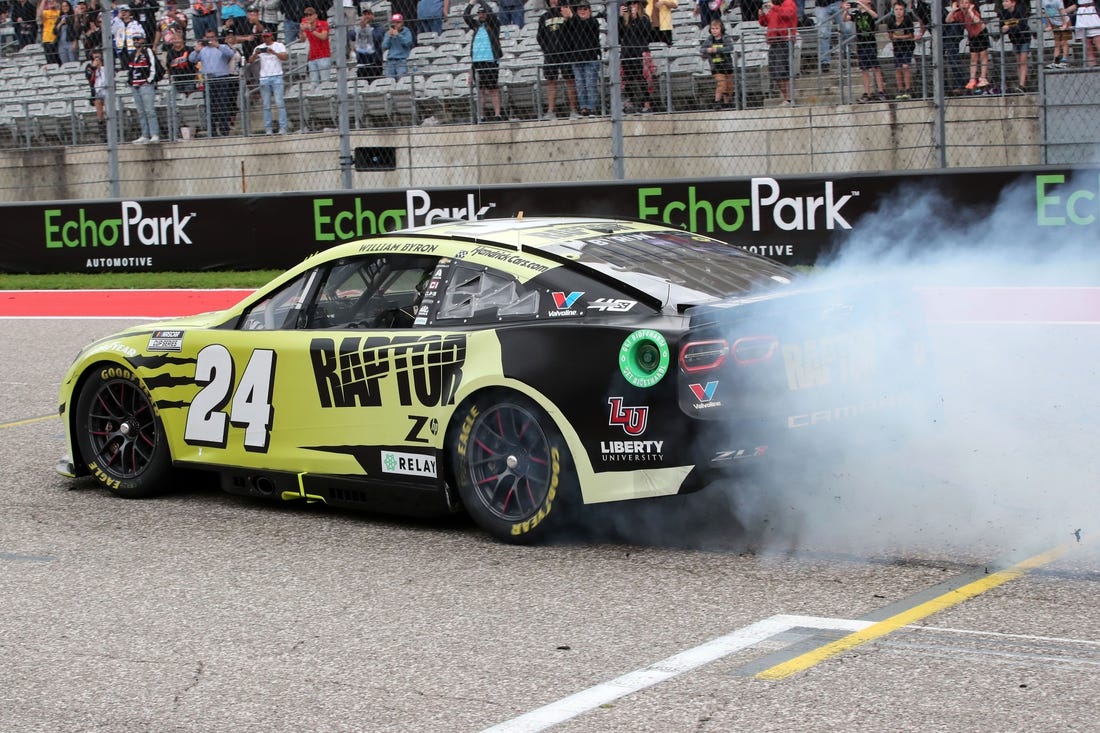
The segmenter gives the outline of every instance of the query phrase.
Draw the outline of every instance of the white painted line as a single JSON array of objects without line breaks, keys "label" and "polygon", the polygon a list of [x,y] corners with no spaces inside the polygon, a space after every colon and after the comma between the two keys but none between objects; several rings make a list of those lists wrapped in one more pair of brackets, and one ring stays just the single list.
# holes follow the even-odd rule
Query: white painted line
[{"label": "white painted line", "polygon": [[915,630],[943,632],[947,633],[989,636],[1030,641],[1036,641],[1096,646],[1100,647],[1100,641],[1068,638],[1018,634],[950,628],[946,627],[915,625],[908,625],[903,628]]},{"label": "white painted line", "polygon": [[7,315],[0,315],[0,320],[109,320],[168,320],[179,316],[126,315],[122,316],[76,316],[70,315],[48,316],[29,316]]},{"label": "white painted line", "polygon": [[1008,325],[1015,326],[1019,325],[1032,326],[1093,326],[1100,325],[1100,321],[1085,320],[1065,321],[1043,320],[1002,320],[996,319],[974,320],[936,319],[929,318],[927,322],[938,326],[943,325]]},{"label": "white painted line", "polygon": [[486,729],[481,733],[533,733],[541,731],[625,696],[657,684],[761,642],[773,636],[797,627],[846,631],[858,631],[873,625],[871,621],[838,619],[783,614],[770,617],[635,671],[553,702],[517,717]]}]

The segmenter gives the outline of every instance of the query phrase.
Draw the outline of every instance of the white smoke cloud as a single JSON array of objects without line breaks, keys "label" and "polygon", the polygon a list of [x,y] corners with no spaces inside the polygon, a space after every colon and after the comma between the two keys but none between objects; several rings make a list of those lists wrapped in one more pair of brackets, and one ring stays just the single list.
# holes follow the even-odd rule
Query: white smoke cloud
[{"label": "white smoke cloud", "polygon": [[[1038,289],[1100,285],[1099,223],[1091,226],[1036,228],[1035,187],[1010,189],[990,212],[968,212],[936,192],[914,188],[900,193],[858,224],[849,241],[807,276],[811,284],[840,289],[874,278],[917,288],[932,308],[928,334],[936,379],[926,386],[942,408],[935,422],[912,418],[908,410],[888,411],[875,417],[888,423],[882,436],[905,435],[905,441],[879,440],[852,430],[838,431],[814,452],[789,456],[756,473],[710,486],[701,493],[660,502],[658,509],[629,508],[617,529],[624,539],[694,546],[723,545],[769,552],[945,552],[947,547],[1006,551],[1070,540],[1074,531],[1100,533],[1100,388],[1100,314],[1093,323],[1055,323],[1042,304],[1081,295],[1081,290]],[[879,363],[880,371],[902,373],[912,368],[907,351],[901,347],[897,364]],[[891,341],[903,345],[916,337],[900,324]]]},{"label": "white smoke cloud", "polygon": [[[904,424],[906,412],[891,413],[899,433],[912,436],[906,444],[868,450],[859,435],[839,436],[831,450],[846,457],[825,474],[809,465],[774,492],[755,496],[732,489],[738,515],[745,525],[766,521],[772,529],[760,541],[798,548],[825,544],[853,550],[919,549],[992,543],[1006,548],[1069,539],[1075,529],[1100,532],[1100,464],[1095,447],[1100,436],[1097,383],[1100,360],[1100,323],[1050,323],[1058,317],[1042,313],[1043,304],[1071,299],[1080,292],[1045,288],[1100,284],[1100,264],[1094,227],[1037,229],[1034,187],[1009,190],[986,216],[969,215],[937,193],[912,189],[898,195],[867,220],[862,220],[850,242],[814,272],[812,281],[842,287],[872,276],[916,286],[931,306],[929,337],[943,414],[937,422]],[[906,370],[905,360],[879,368]],[[897,343],[903,343],[908,334],[897,333]]]}]

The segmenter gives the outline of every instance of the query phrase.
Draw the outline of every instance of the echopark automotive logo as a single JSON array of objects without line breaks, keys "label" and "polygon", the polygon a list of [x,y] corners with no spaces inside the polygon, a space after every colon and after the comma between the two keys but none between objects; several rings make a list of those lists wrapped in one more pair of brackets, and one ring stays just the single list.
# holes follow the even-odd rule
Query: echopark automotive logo
[{"label": "echopark automotive logo", "polygon": [[620,425],[628,435],[635,436],[640,435],[646,431],[649,407],[624,407],[622,397],[610,397],[608,401],[610,408],[609,425]]},{"label": "echopark automotive logo", "polygon": [[570,308],[584,293],[575,291],[568,294],[558,291],[551,293],[557,309],[563,309]]}]

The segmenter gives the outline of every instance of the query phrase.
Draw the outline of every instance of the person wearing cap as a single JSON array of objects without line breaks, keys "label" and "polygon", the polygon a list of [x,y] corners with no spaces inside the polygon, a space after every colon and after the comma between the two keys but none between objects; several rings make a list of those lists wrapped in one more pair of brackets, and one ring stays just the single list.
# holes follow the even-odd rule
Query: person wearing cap
[{"label": "person wearing cap", "polygon": [[132,91],[141,131],[141,136],[132,142],[139,144],[159,142],[159,123],[156,112],[155,103],[156,84],[159,80],[157,59],[152,49],[146,46],[144,31],[133,35],[135,47],[128,64],[128,83]]},{"label": "person wearing cap", "polygon": [[316,9],[312,7],[306,7],[303,12],[300,28],[300,38],[308,43],[307,68],[311,83],[316,86],[328,78],[332,63],[329,39],[330,29],[327,21],[320,19]]},{"label": "person wearing cap", "polygon": [[111,31],[116,58],[120,68],[124,69],[128,68],[130,57],[134,50],[134,36],[139,33],[144,37],[144,29],[134,18],[128,5],[122,5],[117,8],[119,14],[111,21]]},{"label": "person wearing cap", "polygon": [[570,117],[578,117],[576,109],[577,104],[573,70],[571,62],[571,42],[565,31],[567,20],[573,16],[571,5],[561,5],[559,0],[548,0],[550,8],[540,16],[536,34],[536,40],[544,55],[543,76],[546,81],[547,97],[547,111],[544,119],[552,120],[556,118],[555,106],[557,99],[558,80],[563,82],[570,109]]},{"label": "person wearing cap", "polygon": [[261,41],[252,51],[248,59],[250,64],[259,63],[259,83],[262,100],[265,135],[273,134],[272,107],[273,100],[278,113],[280,135],[284,135],[289,131],[284,99],[283,65],[289,57],[285,44],[275,41],[273,32],[265,29],[261,34]]},{"label": "person wearing cap", "polygon": [[244,68],[246,83],[250,89],[254,89],[258,83],[261,69],[259,63],[250,62],[254,50],[263,42],[262,35],[266,28],[260,21],[259,6],[251,5],[247,9],[247,16],[236,29],[242,57],[246,62]]},{"label": "person wearing cap", "polygon": [[565,30],[566,38],[570,41],[573,73],[576,87],[577,104],[580,109],[579,113],[582,117],[598,113],[599,109],[598,92],[601,51],[601,30],[598,19],[593,14],[588,0],[581,0],[576,5],[572,16],[566,21]]},{"label": "person wearing cap", "polygon": [[304,12],[309,0],[273,0],[278,3],[278,8],[283,17],[283,42],[288,45],[300,39],[301,23],[304,16]]},{"label": "person wearing cap", "polygon": [[501,111],[501,96],[499,86],[499,60],[503,54],[499,40],[500,22],[486,1],[480,0],[476,4],[471,0],[463,14],[464,21],[473,32],[471,43],[472,77],[479,93],[478,116],[480,118],[483,107],[482,93],[489,98],[494,113],[490,121],[499,122],[504,121]]},{"label": "person wearing cap", "polygon": [[359,78],[372,79],[380,78],[383,74],[383,58],[382,45],[386,32],[381,25],[375,22],[375,16],[371,7],[364,7],[361,15],[356,26],[351,33],[354,43],[356,62],[356,73]]},{"label": "person wearing cap", "polygon": [[[391,0],[389,13],[401,15],[404,20],[404,25],[409,29],[413,36],[413,41],[414,47],[417,43],[418,23],[418,0]],[[385,21],[387,16],[383,15],[381,20]]]},{"label": "person wearing cap", "polygon": [[208,29],[202,42],[190,56],[191,63],[198,65],[201,70],[208,102],[212,126],[210,132],[212,136],[227,136],[232,116],[235,112],[238,87],[238,81],[230,72],[230,62],[235,53],[232,48],[219,42],[215,28]]},{"label": "person wearing cap", "polygon": [[404,17],[396,13],[391,16],[389,29],[383,35],[382,48],[385,53],[385,76],[398,79],[407,74],[407,63],[410,52],[414,44],[414,39],[411,30],[405,26]]}]

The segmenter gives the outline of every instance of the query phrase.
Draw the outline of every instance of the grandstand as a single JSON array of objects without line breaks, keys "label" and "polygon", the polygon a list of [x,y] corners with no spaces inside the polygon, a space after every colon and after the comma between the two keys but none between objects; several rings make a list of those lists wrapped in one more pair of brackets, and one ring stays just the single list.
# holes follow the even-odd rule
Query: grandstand
[{"label": "grandstand", "polygon": [[[469,35],[453,12],[441,33],[421,33],[409,61],[409,76],[396,80],[386,78],[370,81],[356,77],[349,61],[348,89],[349,128],[357,130],[440,124],[470,124],[478,121],[476,93],[469,84]],[[0,148],[21,148],[101,144],[106,140],[91,104],[81,62],[46,66],[41,45],[31,45],[0,59]],[[689,3],[683,3],[675,12],[675,40],[672,46],[651,44],[654,69],[650,86],[658,113],[711,111],[714,88],[710,73],[698,52],[700,35]],[[525,27],[502,27],[501,87],[505,110],[511,120],[537,120],[545,106],[545,89],[539,72],[543,59],[535,38],[538,19],[544,9],[543,0],[528,0]],[[850,47],[835,44],[830,73],[822,72],[813,26],[801,28],[793,66],[798,72],[794,93],[795,105],[834,105],[852,103],[858,96],[859,84]],[[770,90],[764,33],[756,21],[742,19],[736,6],[725,16],[735,44],[735,107],[741,111],[777,104],[782,100]],[[314,88],[305,78],[306,43],[289,43],[286,102],[293,130],[304,132],[337,128],[340,98],[334,78]],[[178,141],[183,127],[195,138],[206,136],[209,126],[207,100],[201,91],[187,96],[162,83],[156,95],[165,140]],[[116,75],[118,133],[122,142],[138,136],[138,125],[124,72]],[[239,98],[242,110],[233,133],[247,136],[262,133],[257,93],[245,87],[242,79]],[[1013,86],[1015,58],[1005,39],[1000,39],[992,52],[993,86],[1002,91]],[[914,65],[914,83],[921,96],[932,96],[930,43],[918,43]],[[1048,33],[1032,56],[1031,92],[1036,89],[1051,42]],[[609,74],[605,52],[600,95],[600,114],[610,112]],[[879,50],[888,84],[892,79],[892,50],[884,35]],[[381,18],[389,14],[388,2],[373,6]],[[991,22],[996,15],[992,2],[981,7]],[[966,46],[946,53],[960,55]]]}]

